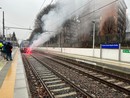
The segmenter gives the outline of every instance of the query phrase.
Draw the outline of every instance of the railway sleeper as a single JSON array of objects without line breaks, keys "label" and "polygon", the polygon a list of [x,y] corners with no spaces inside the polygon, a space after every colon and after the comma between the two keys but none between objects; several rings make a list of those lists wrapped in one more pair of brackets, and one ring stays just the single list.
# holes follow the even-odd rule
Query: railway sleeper
[{"label": "railway sleeper", "polygon": [[60,79],[57,77],[53,77],[55,78],[43,78],[42,77],[43,81],[48,81]]},{"label": "railway sleeper", "polygon": [[44,74],[39,73],[39,76],[44,76],[42,77],[47,76],[54,75],[52,73]]},{"label": "railway sleeper", "polygon": [[54,80],[56,81],[50,81],[44,83],[49,84],[50,84],[62,82],[62,80]]},{"label": "railway sleeper", "polygon": [[49,87],[48,86],[49,90],[61,89],[69,86],[65,85],[60,85],[58,86]]},{"label": "railway sleeper", "polygon": [[72,89],[68,89],[64,90],[66,89],[62,90],[62,89],[59,91],[51,92],[55,95],[66,94],[72,92],[76,92]]},{"label": "railway sleeper", "polygon": [[51,83],[46,84],[45,82],[46,85],[55,85],[63,83],[63,81],[59,82]]},{"label": "railway sleeper", "polygon": [[55,78],[57,76],[53,75],[49,75],[45,76],[47,75],[43,76],[42,74],[42,78],[46,79],[47,78]]},{"label": "railway sleeper", "polygon": [[123,88],[127,89],[130,89],[130,86],[126,86]]},{"label": "railway sleeper", "polygon": [[96,74],[98,75],[93,75],[96,77],[102,77],[104,75]]},{"label": "railway sleeper", "polygon": [[117,85],[120,85],[124,83],[125,82],[118,82],[113,84]]},{"label": "railway sleeper", "polygon": [[67,93],[54,96],[57,98],[74,98],[76,97],[74,96],[78,94],[75,92],[71,92]]},{"label": "railway sleeper", "polygon": [[71,88],[69,87],[64,87],[64,88],[51,90],[53,92],[59,92],[65,90],[69,90]]},{"label": "railway sleeper", "polygon": [[39,72],[37,73],[46,74],[50,74],[51,72],[52,71],[47,71],[41,70],[43,71],[36,70]]},{"label": "railway sleeper", "polygon": [[108,77],[104,76],[102,77],[99,78],[101,79],[108,79]]},{"label": "railway sleeper", "polygon": [[61,86],[65,86],[65,83],[59,83],[57,84],[47,85],[48,88]]},{"label": "railway sleeper", "polygon": [[117,80],[114,79],[111,79],[107,80],[107,82],[113,82]]}]

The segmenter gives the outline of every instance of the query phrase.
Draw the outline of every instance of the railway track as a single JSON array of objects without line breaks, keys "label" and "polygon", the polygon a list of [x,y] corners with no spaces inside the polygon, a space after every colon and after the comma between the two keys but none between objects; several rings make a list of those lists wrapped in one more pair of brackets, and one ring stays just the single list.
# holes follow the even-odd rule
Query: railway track
[{"label": "railway track", "polygon": [[[114,84],[118,86],[115,86],[113,85],[116,89],[121,89],[119,90],[126,92],[124,93],[130,94],[130,79],[125,79],[127,78],[122,77],[112,74],[106,72],[96,69],[90,68],[92,67],[88,67],[85,65],[87,64],[82,62],[82,65],[79,61],[81,60],[78,60],[78,63],[73,60],[63,58],[56,56],[55,59],[56,57],[59,61],[59,59],[66,62],[73,64],[79,67],[81,67],[85,69],[89,69],[87,71],[88,74],[96,76],[94,78],[96,77],[101,79],[103,79],[98,81],[100,81],[105,80],[102,82],[106,81]],[[112,86],[112,85],[111,83],[110,86]],[[109,84],[108,82],[107,84]]]},{"label": "railway track", "polygon": [[[32,81],[29,83],[31,83],[30,85],[32,90],[31,89],[30,91],[32,91],[33,97],[35,94],[35,97],[33,98],[45,98],[43,97],[52,98],[92,98],[94,97],[90,95],[79,87],[58,73],[54,70],[47,66],[45,65],[48,65],[44,63],[44,65],[39,59],[35,57],[35,58],[31,56],[23,55],[23,59],[25,63],[26,70],[27,76],[29,79],[27,80]],[[33,83],[35,80],[35,87],[33,87],[33,90],[32,87]],[[37,82],[38,80],[38,84]]]},{"label": "railway track", "polygon": [[[61,65],[70,68],[68,69],[76,70],[76,72],[78,72],[80,74],[87,76],[87,77],[102,83],[108,86],[109,87],[113,88],[112,90],[116,92],[120,92],[121,95],[125,97],[118,97],[120,98],[124,98],[129,96],[130,94],[130,83],[129,85],[130,81],[128,79],[124,79],[120,77],[113,75],[103,72],[98,71],[100,70],[95,70],[85,67],[81,64],[76,63],[78,62],[73,62],[70,60],[68,60],[56,57],[54,58],[53,59],[54,55],[52,57],[48,56],[45,56],[44,54],[44,60],[46,57],[49,61],[49,58],[51,63],[53,60],[53,63],[56,62],[60,64],[63,64]],[[84,90],[86,89],[85,87]],[[42,54],[41,56],[43,56]]]}]

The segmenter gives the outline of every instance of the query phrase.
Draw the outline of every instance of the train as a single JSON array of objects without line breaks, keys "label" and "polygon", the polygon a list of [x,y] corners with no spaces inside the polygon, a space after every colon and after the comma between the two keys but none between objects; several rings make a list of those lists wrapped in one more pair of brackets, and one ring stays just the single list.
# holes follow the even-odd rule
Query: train
[{"label": "train", "polygon": [[30,51],[29,45],[30,45],[29,41],[25,40],[23,40],[20,45],[20,51],[23,53],[28,53],[26,52]]}]

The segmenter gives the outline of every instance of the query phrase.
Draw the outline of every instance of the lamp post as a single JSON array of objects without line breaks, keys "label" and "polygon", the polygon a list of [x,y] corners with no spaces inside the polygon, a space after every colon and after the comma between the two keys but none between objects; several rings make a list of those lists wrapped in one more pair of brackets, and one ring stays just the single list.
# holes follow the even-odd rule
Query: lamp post
[{"label": "lamp post", "polygon": [[[1,7],[0,7],[1,10],[3,8]],[[0,35],[1,37],[1,33]]]},{"label": "lamp post", "polygon": [[3,37],[5,40],[5,32],[4,29],[5,31],[4,20],[4,10],[3,12]]},{"label": "lamp post", "polygon": [[93,56],[94,58],[94,54],[95,42],[95,23],[97,22],[93,21],[92,20],[93,26]]},{"label": "lamp post", "polygon": [[62,34],[61,36],[62,32],[61,31],[59,38],[60,36],[60,44],[61,52],[62,54],[62,49],[61,38]]},{"label": "lamp post", "polygon": [[[5,31],[4,20],[4,10],[3,12],[3,38],[5,41],[5,32],[4,29]],[[3,8],[1,7],[0,7],[1,10]]]}]

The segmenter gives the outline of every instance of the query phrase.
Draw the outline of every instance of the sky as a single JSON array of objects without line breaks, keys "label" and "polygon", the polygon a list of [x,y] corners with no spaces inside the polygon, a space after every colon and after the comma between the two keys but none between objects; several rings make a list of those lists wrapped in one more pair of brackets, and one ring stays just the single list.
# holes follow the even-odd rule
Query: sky
[{"label": "sky", "polygon": [[[2,7],[2,9],[0,9],[0,32],[2,32],[2,18],[3,18],[2,14],[4,10],[5,26],[10,27],[16,27],[25,28],[29,28],[33,29],[34,25],[34,22],[38,13],[39,13],[39,11],[47,5],[50,4],[51,0],[46,0],[46,1],[44,0],[0,0],[0,7]],[[8,29],[8,27],[5,31],[5,35],[12,34],[14,32],[15,32],[16,36],[18,39],[19,40],[24,40],[28,38],[29,38],[30,34],[31,34],[31,30],[27,30],[15,29],[10,29],[12,28]],[[45,3],[43,2],[45,1]]]},{"label": "sky", "polygon": [[[33,29],[34,23],[34,22],[39,11],[43,8],[49,4],[50,4],[51,0],[0,0],[0,7],[2,7],[2,9],[0,9],[0,32],[2,32],[2,18],[3,18],[2,14],[3,10],[5,14],[5,26],[10,27],[16,27],[25,28],[29,28]],[[20,42],[20,40],[24,40],[28,38],[29,38],[30,34],[31,34],[31,30],[27,30],[13,29],[6,29],[5,31],[5,35],[12,34],[14,31],[16,35],[16,36]],[[130,0],[125,0],[127,7],[128,7],[127,12],[127,13],[130,19]],[[56,0],[54,0],[55,3]]]},{"label": "sky", "polygon": [[127,6],[127,13],[130,18],[130,0],[124,0]]}]

